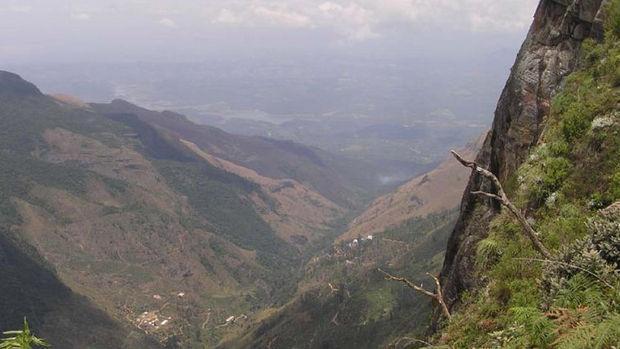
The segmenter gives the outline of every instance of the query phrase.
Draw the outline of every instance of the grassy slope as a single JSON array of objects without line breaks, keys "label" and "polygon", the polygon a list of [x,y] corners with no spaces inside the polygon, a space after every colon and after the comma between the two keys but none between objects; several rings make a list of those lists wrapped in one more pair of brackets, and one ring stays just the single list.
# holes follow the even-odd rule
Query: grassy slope
[{"label": "grassy slope", "polygon": [[[35,252],[6,237],[5,233],[0,233],[0,258],[3,262],[3,266],[0,270],[0,295],[0,307],[2,316],[0,318],[0,331],[20,328],[23,317],[27,317],[37,333],[44,337],[57,348],[114,349],[121,347],[130,349],[161,348],[156,342],[135,331],[131,331],[94,306],[88,299],[77,295],[65,286]],[[23,253],[24,248],[29,252]]]},{"label": "grassy slope", "polygon": [[[128,289],[116,293],[133,303],[144,292],[147,299],[138,301],[137,307],[150,307],[148,300],[157,290],[151,280],[161,280],[160,263],[142,263],[158,255],[169,263],[175,263],[175,241],[182,236],[188,236],[192,255],[181,261],[177,270],[172,264],[166,273],[172,282],[181,268],[196,268],[191,261],[198,258],[207,271],[198,275],[209,277],[204,281],[232,286],[237,282],[257,291],[250,297],[219,301],[215,298],[195,307],[215,307],[214,323],[228,316],[228,311],[246,312],[259,303],[282,300],[293,288],[292,270],[296,267],[294,250],[281,241],[253,209],[246,195],[257,189],[254,184],[182,153],[174,144],[170,146],[163,137],[147,125],[106,118],[94,112],[60,105],[37,92],[28,94],[0,93],[0,170],[0,226],[4,238],[13,245],[21,246],[14,252],[29,251],[37,264],[46,264],[31,246],[30,236],[15,228],[25,223],[18,212],[15,198],[31,204],[53,220],[54,224],[48,227],[55,232],[39,242],[37,248],[50,248],[44,253],[50,253],[63,263],[65,275],[80,292],[95,292],[93,285],[100,281],[91,278],[94,272],[103,281],[129,280]],[[165,212],[149,203],[136,185],[122,178],[108,177],[90,169],[81,161],[50,162],[45,156],[51,150],[43,135],[45,130],[61,128],[85,137],[89,145],[84,144],[81,151],[123,147],[135,148],[154,163],[163,176],[179,194],[187,195],[191,212]],[[8,317],[17,313],[32,316],[35,327],[49,325],[51,320],[42,320],[45,309],[37,310],[36,304],[26,309],[19,308],[19,293],[12,292],[14,285],[3,284],[7,302],[16,307],[3,307],[2,314]],[[86,211],[96,202],[92,202],[93,183],[100,183],[122,207],[102,205],[94,216],[80,217],[83,213],[89,215],[96,211]],[[77,220],[63,216],[54,205],[62,196],[87,205],[79,208]],[[117,268],[119,257],[100,240],[109,239],[124,243],[118,247],[133,256],[131,268]],[[62,243],[62,237],[77,233],[79,239],[95,238],[91,245],[96,250],[85,253],[73,249],[78,243]],[[113,299],[106,299],[104,287],[93,296],[110,310],[118,305]],[[252,265],[251,257],[230,242],[257,251],[259,265]],[[28,290],[35,287],[28,283],[29,274],[23,279],[16,277],[19,287]],[[56,291],[43,288],[39,297],[49,300]],[[207,239],[198,231],[206,229],[220,237]],[[135,293],[135,285],[143,285],[142,292]],[[207,333],[214,341],[221,333]],[[79,224],[87,224],[89,229],[81,231]],[[5,276],[9,278],[15,270],[9,268]],[[151,242],[171,244],[153,247]],[[41,276],[50,272],[42,265]],[[94,140],[103,144],[93,149]],[[110,236],[100,235],[97,230],[101,230]],[[35,270],[21,265],[23,270]],[[212,297],[205,293],[197,297]],[[57,319],[62,322],[62,311]],[[179,287],[189,287],[184,283]]]},{"label": "grassy slope", "polygon": [[[391,227],[398,226],[411,219],[442,211],[451,209],[458,206],[469,176],[469,170],[463,167],[450,156],[431,171],[414,178],[399,187],[393,192],[382,196],[374,200],[372,204],[350,224],[348,231],[340,236],[340,240],[353,239],[359,235],[363,236],[379,233]],[[459,151],[464,157],[473,157],[478,151],[484,139],[483,135],[477,140]]]},{"label": "grassy slope", "polygon": [[[295,260],[295,252],[292,247],[276,236],[275,232],[258,214],[247,196],[255,192],[261,193],[257,184],[239,176],[216,167],[198,158],[191,152],[186,149],[176,140],[168,139],[151,125],[143,121],[133,114],[107,114],[106,116],[129,127],[138,134],[144,153],[150,157],[159,173],[164,177],[169,186],[179,193],[187,197],[189,203],[197,213],[188,220],[188,225],[197,228],[207,229],[227,239],[242,248],[256,251],[261,262],[277,275],[273,280],[290,278],[290,263]],[[292,285],[287,285],[288,290]]]},{"label": "grassy slope", "polygon": [[399,226],[384,232],[371,241],[366,241],[358,248],[349,248],[346,241],[334,247],[332,251],[314,258],[306,267],[305,275],[300,284],[300,291],[293,301],[263,318],[254,319],[255,325],[243,337],[234,339],[222,344],[222,348],[272,347],[277,348],[371,348],[384,347],[406,336],[422,337],[430,316],[431,305],[429,300],[396,283],[383,280],[383,276],[377,271],[378,267],[432,284],[424,273],[439,271],[443,257],[443,249],[456,219],[456,211],[449,211],[422,218],[411,219]]},{"label": "grassy slope", "polygon": [[[0,100],[1,109],[0,118],[0,150],[0,255],[3,265],[0,272],[0,286],[1,302],[0,330],[20,328],[22,316],[27,316],[35,329],[59,347],[102,348],[116,348],[120,346],[131,348],[158,347],[144,341],[139,335],[131,340],[127,330],[98,309],[86,299],[78,296],[60,282],[53,268],[12,228],[21,222],[12,199],[16,197],[30,199],[29,192],[36,183],[54,187],[62,187],[73,193],[83,193],[88,173],[73,166],[60,166],[33,159],[29,153],[37,151],[42,143],[41,132],[52,125],[74,126],[84,132],[100,131],[110,125],[90,124],[88,117],[83,118],[71,112],[61,117],[54,106],[43,98],[34,87],[15,80],[1,87]],[[80,332],[80,336],[64,335],[72,332]],[[16,88],[20,93],[14,94]],[[79,119],[83,122],[73,122]]]},{"label": "grassy slope", "polygon": [[[585,252],[577,252],[577,245],[596,230],[587,223],[599,215],[597,211],[620,199],[620,1],[614,0],[605,41],[602,45],[590,41],[584,44],[581,69],[570,76],[560,94],[555,98],[541,142],[515,176],[506,184],[510,196],[522,207],[528,207],[528,213],[546,246],[551,248],[556,257],[576,264],[600,258]],[[556,266],[526,259],[539,257],[521,233],[519,226],[511,216],[505,212],[494,220],[488,238],[479,243],[477,260],[478,276],[488,284],[485,288],[466,295],[453,320],[436,340],[452,348],[496,347],[519,348],[609,348],[620,345],[620,280],[613,264],[603,268],[591,263],[587,267],[613,287],[606,286],[590,274],[569,268],[559,278]],[[620,249],[618,236],[613,240],[607,240],[611,249]]]}]

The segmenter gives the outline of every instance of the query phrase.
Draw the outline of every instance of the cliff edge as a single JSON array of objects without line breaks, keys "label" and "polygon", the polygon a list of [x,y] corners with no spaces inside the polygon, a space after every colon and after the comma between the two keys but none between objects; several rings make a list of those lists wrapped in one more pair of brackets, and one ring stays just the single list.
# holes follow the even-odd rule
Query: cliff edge
[{"label": "cliff edge", "polygon": [[[582,42],[588,38],[602,39],[603,33],[603,10],[608,0],[542,0],[537,8],[532,25],[518,55],[496,109],[493,125],[475,161],[491,170],[505,184],[528,157],[531,148],[537,144],[545,126],[545,118],[549,113],[551,100],[560,87],[564,78],[575,70]],[[493,191],[491,184],[476,174],[472,174],[462,200],[460,216],[449,240],[441,278],[447,303],[452,307],[457,303],[462,292],[476,287],[480,283],[474,274],[474,261],[477,243],[486,237],[490,221],[498,214],[499,208],[495,202],[483,200],[470,194],[475,190]]]}]

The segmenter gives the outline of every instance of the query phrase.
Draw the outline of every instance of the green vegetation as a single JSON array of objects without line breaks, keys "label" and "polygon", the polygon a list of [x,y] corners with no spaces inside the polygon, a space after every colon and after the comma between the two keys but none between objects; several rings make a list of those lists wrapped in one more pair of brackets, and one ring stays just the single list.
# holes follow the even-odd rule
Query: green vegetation
[{"label": "green vegetation", "polygon": [[[264,265],[275,270],[287,270],[291,267],[289,262],[295,258],[295,253],[291,247],[279,238],[268,224],[257,213],[248,197],[253,192],[260,196],[257,185],[233,174],[224,171],[205,163],[184,163],[169,161],[157,161],[156,165],[171,187],[188,197],[190,204],[201,214],[201,218],[207,220],[210,226],[205,226],[241,247],[251,250],[256,250],[259,258]],[[201,225],[201,219],[196,216],[195,224]]]},{"label": "green vegetation", "polygon": [[49,347],[46,341],[35,336],[31,331],[26,318],[24,318],[23,328],[22,330],[10,331],[2,332],[6,337],[0,340],[0,349],[30,349],[38,347]]},{"label": "green vegetation", "polygon": [[[214,279],[223,274],[231,275],[231,281],[225,280],[220,283],[239,281],[239,290],[252,296],[231,298],[214,305],[220,312],[248,313],[257,307],[280,302],[288,298],[294,290],[293,268],[298,265],[297,252],[278,237],[256,212],[249,195],[262,195],[256,184],[199,161],[176,142],[167,138],[153,127],[129,115],[117,120],[86,109],[74,109],[60,105],[44,95],[9,95],[0,90],[0,243],[0,260],[4,261],[0,273],[0,290],[1,328],[15,328],[22,316],[27,315],[35,328],[44,328],[46,337],[56,346],[70,347],[93,343],[93,348],[120,348],[128,332],[85,300],[79,300],[63,282],[80,280],[70,285],[74,290],[88,294],[88,285],[83,288],[82,277],[95,274],[102,279],[121,281],[116,296],[125,298],[133,309],[148,310],[153,306],[151,302],[135,296],[135,285],[149,285],[154,293],[168,291],[166,283],[158,283],[160,275],[154,273],[162,263],[144,263],[144,250],[161,252],[160,256],[175,258],[168,246],[178,244],[177,223],[198,239],[203,238],[201,228],[250,250],[256,250],[258,262],[240,260],[240,265],[214,267],[216,261],[225,261],[233,265],[239,256],[234,254],[236,247],[223,241],[220,249],[214,249],[216,256],[211,255],[207,239],[192,252],[212,274]],[[43,137],[45,129],[61,128],[98,141],[114,149],[124,146],[137,150],[156,165],[165,179],[173,181],[172,189],[187,197],[192,209],[174,213],[162,210],[144,197],[138,188],[123,176],[112,178],[93,172],[79,160],[54,163],[48,159],[55,154]],[[45,195],[47,188],[70,194],[83,202],[94,203],[93,195],[109,195],[110,202],[84,216],[92,228],[101,217],[97,236],[85,234],[85,239],[97,239],[128,248],[104,255],[73,249],[75,238],[64,232],[71,223],[83,224],[64,217],[60,205],[54,206]],[[17,209],[17,199],[30,204],[53,222],[44,241],[35,245],[30,236],[19,229],[22,221]],[[59,271],[64,278],[60,282],[54,269],[39,252],[63,255],[65,259]],[[117,315],[114,303],[117,299],[89,296],[110,314]],[[217,296],[204,293],[192,306],[202,311]],[[78,338],[62,337],[72,329],[89,333]],[[136,171],[138,180],[143,168],[129,163],[126,168]],[[197,310],[195,329],[203,323],[202,313]],[[136,339],[136,347],[158,347],[157,343],[145,346],[142,339]],[[119,163],[127,160],[112,154],[110,160]],[[167,309],[175,319],[180,311]],[[69,139],[66,145],[79,147]],[[70,274],[79,269],[84,275]],[[17,78],[17,84],[26,82]],[[96,192],[102,184],[102,192]]]},{"label": "green vegetation", "polygon": [[620,1],[614,0],[604,43],[584,42],[580,70],[569,76],[561,93],[555,97],[542,141],[516,175],[516,185],[510,187],[509,194],[520,207],[527,207],[532,223],[546,246],[554,252],[553,261],[545,261],[531,248],[513,217],[505,211],[493,220],[488,237],[479,243],[477,249],[477,268],[480,278],[486,281],[486,287],[463,296],[463,303],[443,332],[442,342],[456,348],[489,347],[516,348],[612,348],[620,346],[620,212],[603,214],[599,211],[620,199],[620,124],[618,70],[620,66]]},{"label": "green vegetation", "polygon": [[386,238],[398,240],[405,242],[413,242],[420,239],[420,236],[429,235],[433,235],[435,239],[440,239],[434,233],[439,229],[447,227],[449,231],[455,223],[455,218],[458,212],[458,209],[448,210],[448,211],[431,214],[425,217],[409,219],[398,227],[390,228],[381,234],[381,238]]},{"label": "green vegetation", "polygon": [[[0,227],[6,227],[17,223],[17,215],[10,198],[15,197],[25,199],[33,186],[37,184],[63,189],[78,195],[84,193],[88,178],[96,175],[81,168],[76,164],[67,164],[57,165],[40,159],[32,154],[40,155],[46,152],[47,146],[42,137],[44,129],[63,128],[78,133],[85,134],[107,144],[118,142],[117,138],[109,136],[122,134],[125,129],[122,125],[103,118],[95,118],[95,114],[84,110],[65,109],[43,95],[27,96],[2,95],[0,97],[0,151],[0,214]],[[18,81],[13,84],[28,84],[23,81]]]},{"label": "green vegetation", "polygon": [[[296,297],[280,311],[265,320],[244,337],[227,343],[224,348],[266,348],[272,340],[278,348],[316,347],[345,348],[355,347],[370,348],[395,347],[389,344],[398,341],[406,341],[402,336],[423,338],[432,310],[431,301],[425,296],[418,294],[398,283],[386,281],[383,275],[376,270],[380,267],[421,282],[433,283],[424,273],[439,271],[443,258],[443,251],[457,216],[456,210],[411,219],[399,226],[375,235],[372,240],[366,239],[354,247],[347,244],[351,241],[343,242],[332,251],[321,255],[308,263]],[[315,333],[314,339],[309,339],[308,333]]]}]

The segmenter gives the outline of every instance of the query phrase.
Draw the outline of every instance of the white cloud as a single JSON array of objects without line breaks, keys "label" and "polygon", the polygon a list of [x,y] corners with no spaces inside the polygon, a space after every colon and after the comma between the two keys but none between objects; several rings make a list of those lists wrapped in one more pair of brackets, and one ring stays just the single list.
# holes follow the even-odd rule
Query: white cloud
[{"label": "white cloud", "polygon": [[282,25],[292,27],[306,27],[310,26],[311,22],[310,18],[306,16],[282,7],[276,7],[272,8],[260,6],[254,9],[254,15],[265,23],[275,25]]},{"label": "white cloud", "polygon": [[330,29],[349,40],[362,41],[380,36],[383,28],[394,23],[405,24],[412,26],[439,26],[447,29],[495,32],[523,31],[529,25],[536,3],[540,0],[355,0],[328,0],[320,3],[315,0],[255,0],[250,3],[239,0],[224,0],[209,3],[203,7],[210,22],[229,25],[250,27],[264,25],[288,27],[325,28]]},{"label": "white cloud", "polygon": [[87,13],[81,12],[79,13],[71,13],[71,18],[80,21],[87,21],[91,19],[91,15]]},{"label": "white cloud", "polygon": [[236,6],[226,7],[222,8],[217,11],[212,11],[217,14],[212,17],[211,21],[218,24],[237,25],[248,27],[261,26],[274,26],[302,28],[305,27],[310,27],[314,24],[309,16],[293,10],[282,4],[272,4],[264,2],[266,4],[242,5],[236,4]]},{"label": "white cloud", "polygon": [[7,12],[24,13],[28,13],[32,11],[33,7],[24,3],[11,2],[7,3],[0,3],[0,12]]},{"label": "white cloud", "polygon": [[163,26],[170,28],[176,28],[177,26],[176,22],[173,20],[169,18],[161,18],[158,23]]},{"label": "white cloud", "polygon": [[26,5],[12,4],[14,5],[9,6],[9,9],[14,12],[25,13],[31,12],[32,10],[32,6]]},{"label": "white cloud", "polygon": [[533,10],[537,1],[532,0],[528,0],[524,2],[509,1],[499,4],[494,2],[488,3],[488,1],[476,0],[470,0],[473,6],[481,2],[485,3],[482,11],[470,13],[468,17],[472,29],[478,31],[486,31],[490,30],[501,31],[512,31],[519,30],[528,26],[532,20]]},{"label": "white cloud", "polygon": [[242,17],[236,14],[230,10],[225,8],[222,8],[217,15],[214,20],[215,23],[230,24],[237,24],[242,23],[243,19]]},{"label": "white cloud", "polygon": [[377,19],[374,12],[354,3],[350,3],[345,6],[332,2],[324,2],[317,7],[322,14],[322,20],[325,25],[332,25],[336,31],[348,39],[354,41],[362,41],[380,36],[372,29],[377,23]]},{"label": "white cloud", "polygon": [[[366,17],[371,28],[375,29],[380,26],[396,22],[403,23],[408,23],[412,25],[439,26],[449,29],[484,31],[492,32],[501,31],[515,31],[524,30],[531,22],[534,9],[539,0],[398,0],[359,0],[355,1],[337,0],[331,0],[335,2],[326,3],[320,6],[334,10],[340,7],[359,7],[366,11]],[[345,18],[350,18],[350,11]]]},{"label": "white cloud", "polygon": [[73,20],[86,21],[96,17],[103,24],[113,25],[125,20],[143,20],[170,28],[178,28],[180,23],[197,34],[213,25],[245,28],[266,27],[274,29],[282,28],[315,29],[334,34],[335,40],[362,41],[388,35],[394,30],[413,33],[421,27],[430,29],[441,28],[448,30],[488,32],[523,32],[531,21],[535,7],[539,0],[182,0],[77,0],[65,1],[68,6],[52,6],[53,1],[33,0],[0,0],[0,12],[10,16],[10,12],[29,12],[50,18],[51,14],[64,18],[69,14]]}]

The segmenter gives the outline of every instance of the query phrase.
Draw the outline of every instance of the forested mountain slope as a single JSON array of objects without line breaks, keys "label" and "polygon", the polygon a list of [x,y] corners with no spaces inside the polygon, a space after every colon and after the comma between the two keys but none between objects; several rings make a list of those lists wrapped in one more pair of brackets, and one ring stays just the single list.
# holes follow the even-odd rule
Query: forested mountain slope
[{"label": "forested mountain slope", "polygon": [[35,86],[22,80],[16,75],[0,71],[0,99],[1,113],[0,142],[1,146],[0,157],[0,258],[2,264],[0,290],[0,328],[7,329],[21,328],[24,315],[50,342],[60,347],[73,348],[159,348],[155,341],[146,340],[140,331],[132,330],[132,326],[116,321],[100,309],[88,298],[78,295],[62,282],[54,268],[21,232],[20,225],[24,223],[18,212],[19,203],[26,199],[38,201],[31,193],[36,185],[63,186],[74,190],[83,183],[83,177],[71,169],[64,169],[49,163],[37,160],[30,154],[39,147],[38,140],[31,137],[39,126],[31,119],[23,120],[23,112],[30,113],[33,108],[40,108],[46,113],[53,104]]}]

